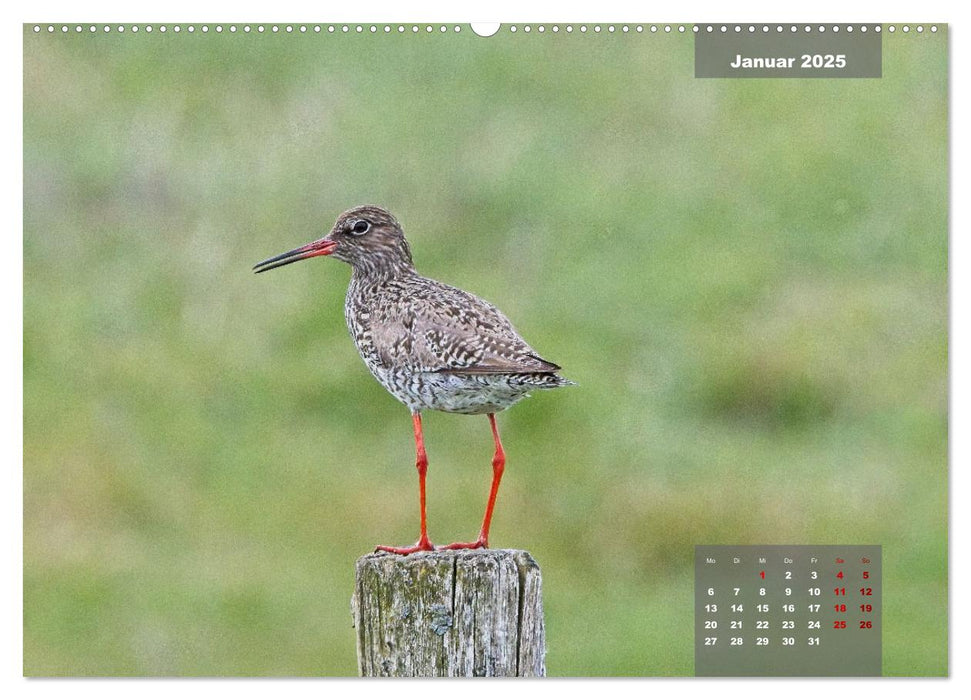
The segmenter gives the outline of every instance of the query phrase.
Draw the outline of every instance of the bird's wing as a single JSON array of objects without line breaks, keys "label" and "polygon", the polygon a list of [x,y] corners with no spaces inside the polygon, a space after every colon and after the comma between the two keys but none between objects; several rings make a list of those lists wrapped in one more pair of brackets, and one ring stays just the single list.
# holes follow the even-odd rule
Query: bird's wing
[{"label": "bird's wing", "polygon": [[382,304],[383,311],[371,315],[371,335],[382,362],[393,367],[405,367],[417,371],[485,374],[502,373],[548,373],[560,370],[558,366],[543,359],[520,337],[506,317],[493,305],[462,290],[438,283],[421,287],[408,299],[409,303]]}]

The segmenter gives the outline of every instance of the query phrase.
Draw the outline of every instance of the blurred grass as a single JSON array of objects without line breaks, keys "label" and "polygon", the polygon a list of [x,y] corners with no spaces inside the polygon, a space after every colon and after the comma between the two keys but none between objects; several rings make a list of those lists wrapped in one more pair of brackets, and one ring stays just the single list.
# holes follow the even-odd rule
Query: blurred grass
[{"label": "blurred grass", "polygon": [[[691,556],[697,543],[879,543],[884,545],[884,670],[891,675],[947,674],[947,195],[946,44],[944,36],[885,36],[883,80],[694,80],[690,37],[473,34],[441,36],[111,35],[24,35],[25,674],[31,675],[354,675],[349,605],[354,559],[378,543],[409,543],[417,527],[413,450],[407,413],[367,373],[347,336],[341,311],[348,270],[336,261],[315,261],[256,278],[252,263],[322,235],[342,209],[368,201],[389,207],[404,224],[422,272],[478,293],[502,307],[532,344],[580,386],[532,398],[499,418],[509,459],[492,538],[495,546],[528,548],[544,568],[551,675],[681,675],[693,673]],[[427,415],[430,536],[441,541],[474,536],[488,488],[490,441],[485,419]]]}]

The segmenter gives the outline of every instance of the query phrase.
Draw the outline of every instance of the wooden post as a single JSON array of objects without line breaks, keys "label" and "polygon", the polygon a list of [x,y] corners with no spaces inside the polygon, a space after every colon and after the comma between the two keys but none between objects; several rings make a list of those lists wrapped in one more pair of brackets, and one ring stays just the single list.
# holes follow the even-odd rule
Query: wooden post
[{"label": "wooden post", "polygon": [[351,607],[357,635],[358,668],[361,676],[423,677],[446,676],[545,676],[545,641],[540,569],[526,551],[485,549],[417,553],[407,556],[379,553],[362,556],[356,563],[356,585]]}]

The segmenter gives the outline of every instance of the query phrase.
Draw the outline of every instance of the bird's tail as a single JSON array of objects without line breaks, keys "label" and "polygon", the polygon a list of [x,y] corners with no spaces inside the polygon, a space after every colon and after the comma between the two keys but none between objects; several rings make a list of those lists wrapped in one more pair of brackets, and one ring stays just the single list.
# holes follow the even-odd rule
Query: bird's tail
[{"label": "bird's tail", "polygon": [[549,389],[576,385],[576,382],[560,376],[554,373],[538,373],[528,375],[528,383],[536,388]]}]

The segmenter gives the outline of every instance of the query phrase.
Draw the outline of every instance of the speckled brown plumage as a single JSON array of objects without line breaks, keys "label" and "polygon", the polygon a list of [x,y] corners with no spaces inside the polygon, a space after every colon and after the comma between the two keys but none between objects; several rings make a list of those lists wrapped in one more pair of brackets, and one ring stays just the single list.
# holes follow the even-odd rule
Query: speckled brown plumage
[{"label": "speckled brown plumage", "polygon": [[493,305],[465,291],[422,276],[415,270],[409,245],[397,220],[385,209],[367,204],[342,213],[326,237],[256,265],[257,273],[306,258],[327,255],[352,265],[352,274],[345,301],[345,320],[355,344],[370,372],[394,396],[413,412],[422,505],[422,536],[415,548],[383,548],[401,553],[430,548],[424,525],[424,454],[420,413],[427,409],[466,414],[489,414],[496,446],[493,486],[480,538],[475,543],[458,543],[450,547],[486,546],[492,509],[504,459],[493,415],[526,397],[532,389],[552,389],[574,383],[558,375],[560,367],[540,357],[519,335],[504,314]]}]

